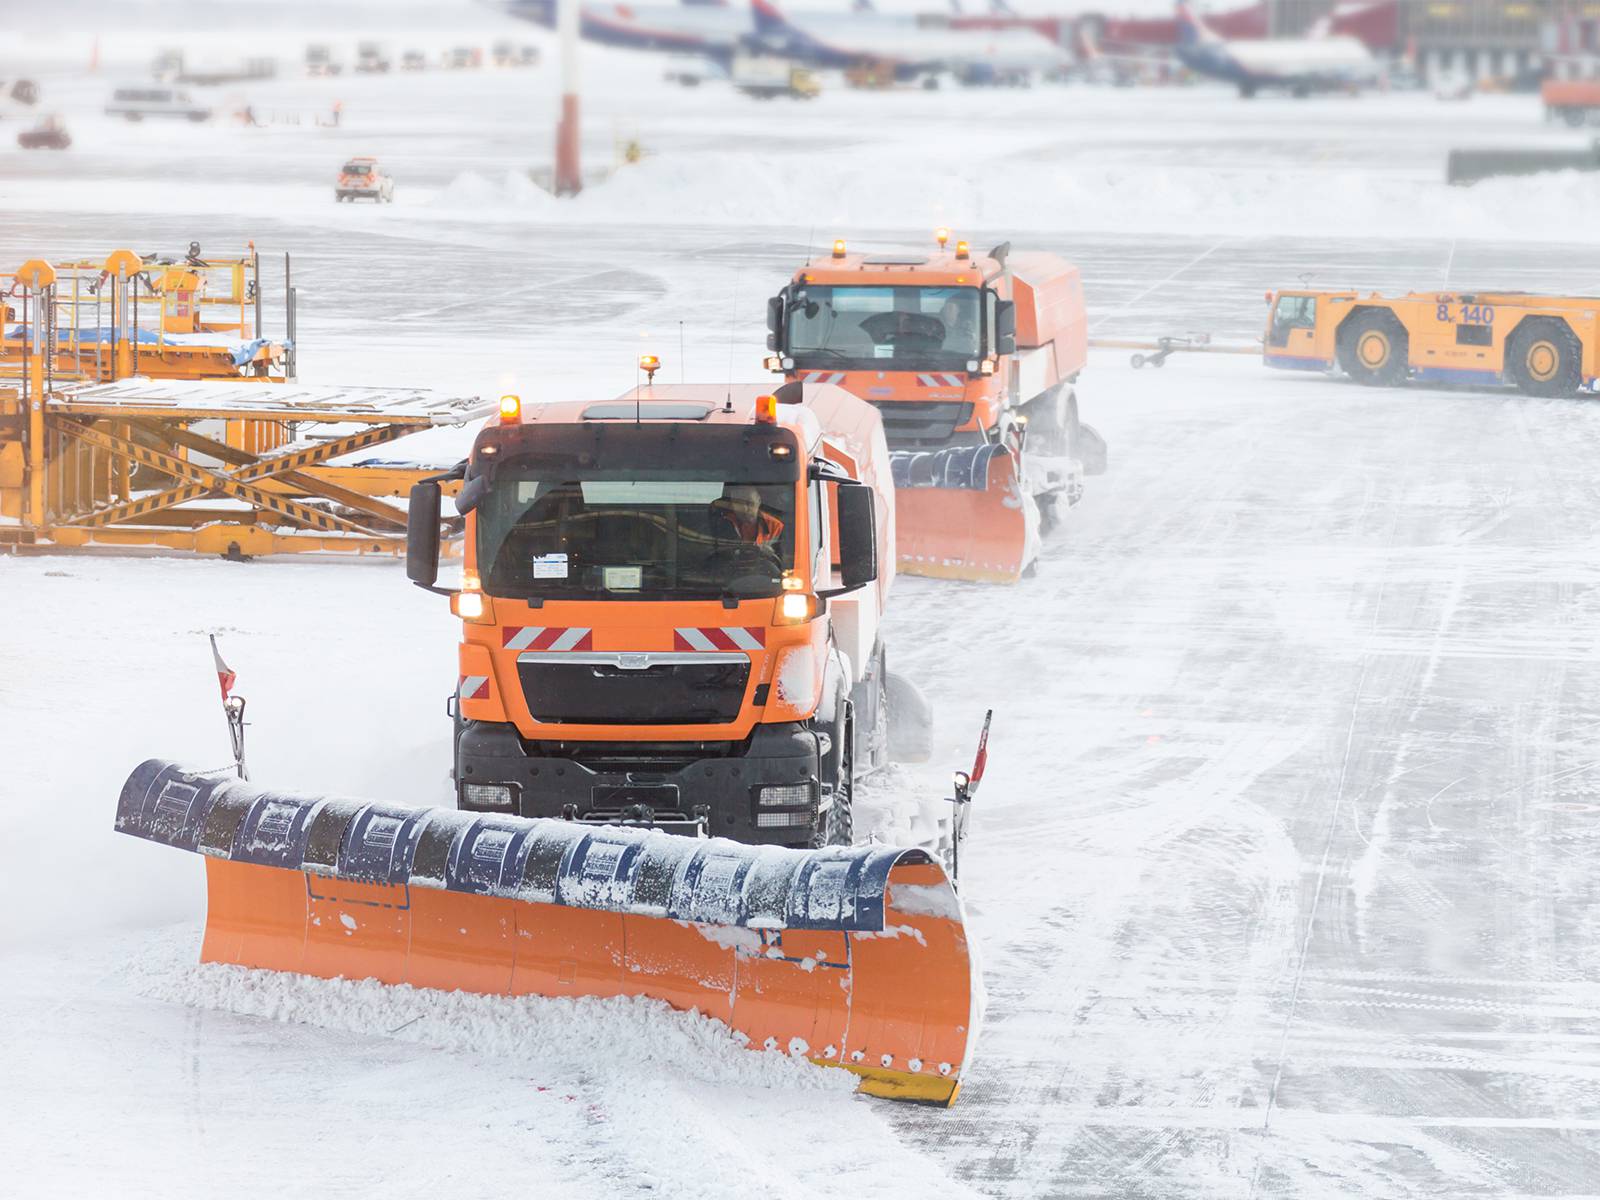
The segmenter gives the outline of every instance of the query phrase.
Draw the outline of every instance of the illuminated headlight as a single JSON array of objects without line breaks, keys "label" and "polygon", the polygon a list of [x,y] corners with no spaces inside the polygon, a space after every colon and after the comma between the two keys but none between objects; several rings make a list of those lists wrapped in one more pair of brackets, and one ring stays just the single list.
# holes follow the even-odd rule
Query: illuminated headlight
[{"label": "illuminated headlight", "polygon": [[776,372],[782,370],[782,358],[777,355],[769,355],[764,358],[763,363],[765,369]]},{"label": "illuminated headlight", "polygon": [[758,813],[756,822],[757,828],[793,828],[810,826],[814,819],[811,811],[807,809],[800,811],[763,811]]},{"label": "illuminated headlight", "polygon": [[777,807],[810,806],[812,799],[812,786],[808,783],[789,785],[769,785],[760,787],[757,794],[757,804],[763,807]]},{"label": "illuminated headlight", "polygon": [[462,788],[462,807],[471,810],[492,810],[511,811],[514,806],[512,788],[505,784],[493,784],[465,783]]}]

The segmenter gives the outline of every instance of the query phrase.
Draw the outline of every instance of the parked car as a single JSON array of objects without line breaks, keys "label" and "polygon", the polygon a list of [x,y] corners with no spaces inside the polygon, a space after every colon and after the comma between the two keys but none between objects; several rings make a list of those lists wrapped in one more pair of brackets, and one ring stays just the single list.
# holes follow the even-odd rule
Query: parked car
[{"label": "parked car", "polygon": [[394,187],[392,178],[383,171],[374,157],[356,157],[349,160],[341,167],[336,186],[336,201],[353,201],[357,199],[370,199],[378,203],[392,203]]},{"label": "parked car", "polygon": [[422,51],[413,49],[404,52],[400,68],[405,71],[420,71],[426,69],[426,56]]},{"label": "parked car", "polygon": [[205,121],[212,115],[212,110],[191,100],[185,91],[162,87],[131,87],[116,89],[105,110],[108,116],[121,116],[132,122],[141,121],[147,117],[185,119],[196,122]]},{"label": "parked car", "polygon": [[65,149],[70,146],[71,140],[63,124],[58,116],[52,115],[42,119],[31,129],[19,133],[17,139],[19,146],[28,149],[40,148]]}]

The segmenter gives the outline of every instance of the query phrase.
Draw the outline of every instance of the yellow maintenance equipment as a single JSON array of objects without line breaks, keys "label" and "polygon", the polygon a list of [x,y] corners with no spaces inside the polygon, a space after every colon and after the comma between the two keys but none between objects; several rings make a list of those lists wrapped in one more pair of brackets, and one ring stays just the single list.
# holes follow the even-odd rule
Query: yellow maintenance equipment
[{"label": "yellow maintenance equipment", "polygon": [[397,553],[404,549],[405,500],[413,483],[438,471],[437,466],[348,460],[350,456],[426,428],[472,422],[494,410],[471,397],[442,397],[414,388],[305,387],[294,380],[293,289],[285,286],[286,334],[278,339],[264,334],[258,256],[205,260],[195,245],[176,263],[148,261],[121,249],[99,263],[28,261],[0,286],[0,550],[148,546],[237,557],[286,552]]},{"label": "yellow maintenance equipment", "polygon": [[1461,385],[1512,385],[1533,396],[1565,396],[1592,389],[1600,372],[1600,298],[1538,295],[1514,292],[1420,292],[1392,298],[1349,291],[1292,290],[1268,293],[1269,315],[1264,342],[1264,361],[1271,367],[1326,372],[1337,368],[1357,382],[1373,386],[1393,386],[1409,381]]}]

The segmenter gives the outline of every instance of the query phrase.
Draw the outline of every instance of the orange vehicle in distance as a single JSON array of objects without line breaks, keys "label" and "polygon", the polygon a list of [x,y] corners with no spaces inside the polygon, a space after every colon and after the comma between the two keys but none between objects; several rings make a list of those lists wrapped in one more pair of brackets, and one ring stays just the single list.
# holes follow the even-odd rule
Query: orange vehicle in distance
[{"label": "orange vehicle in distance", "polygon": [[834,383],[878,408],[893,457],[897,497],[897,548],[902,571],[939,577],[1008,582],[1019,578],[1039,556],[1040,534],[1083,494],[1083,476],[1105,471],[1105,442],[1079,418],[1074,384],[1087,359],[1087,324],[1078,268],[1050,253],[1012,251],[1008,242],[976,257],[963,240],[949,246],[949,230],[938,231],[936,253],[858,254],[836,240],[830,255],[806,263],[768,304],[768,368],[792,380]]},{"label": "orange vehicle in distance", "polygon": [[394,181],[379,165],[376,159],[371,157],[355,157],[350,159],[341,167],[336,184],[336,200],[353,202],[358,199],[370,199],[377,203],[393,203]]},{"label": "orange vehicle in distance", "polygon": [[1530,395],[1554,397],[1592,390],[1600,370],[1600,297],[1547,296],[1516,292],[1420,292],[1392,298],[1349,291],[1292,290],[1267,293],[1269,315],[1264,340],[1264,362],[1274,368],[1331,372],[1336,368],[1358,383],[1390,387],[1410,381],[1451,385],[1514,386]]}]

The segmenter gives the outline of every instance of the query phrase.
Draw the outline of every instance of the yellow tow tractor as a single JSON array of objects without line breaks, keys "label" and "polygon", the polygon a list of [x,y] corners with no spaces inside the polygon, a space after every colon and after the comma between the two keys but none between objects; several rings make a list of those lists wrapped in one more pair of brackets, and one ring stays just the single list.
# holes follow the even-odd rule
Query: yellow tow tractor
[{"label": "yellow tow tractor", "polygon": [[1600,298],[1505,292],[1416,292],[1391,299],[1373,292],[1292,290],[1267,293],[1269,316],[1264,339],[1264,361],[1271,368],[1330,372],[1337,368],[1355,381],[1370,386],[1394,386],[1410,381],[1455,385],[1509,385],[1535,396],[1566,396],[1593,389],[1600,372]]}]

